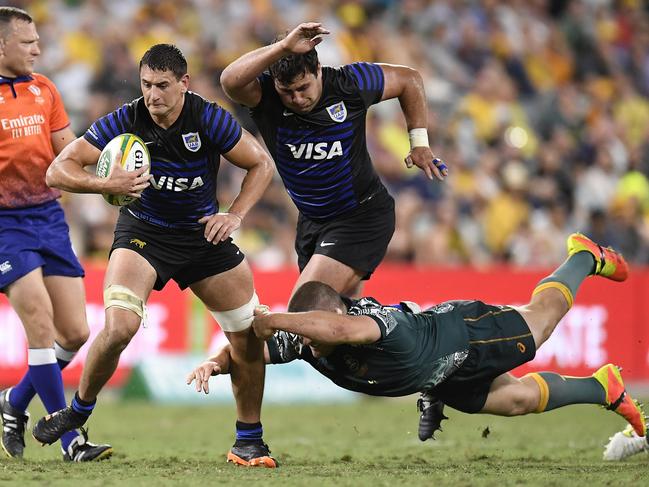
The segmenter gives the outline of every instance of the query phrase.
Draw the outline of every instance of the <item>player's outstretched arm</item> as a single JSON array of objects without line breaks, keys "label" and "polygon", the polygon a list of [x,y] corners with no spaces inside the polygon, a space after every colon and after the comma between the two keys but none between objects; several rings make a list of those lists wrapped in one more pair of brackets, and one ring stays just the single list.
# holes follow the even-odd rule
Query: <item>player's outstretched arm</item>
[{"label": "player's outstretched arm", "polygon": [[[187,377],[186,381],[187,385],[191,385],[195,381],[196,392],[204,391],[205,395],[209,393],[209,378],[212,376],[229,374],[231,345],[228,343],[222,347],[212,356],[195,368]],[[265,343],[264,348],[264,356],[266,365],[270,363],[270,359],[267,345]]]},{"label": "player's outstretched arm", "polygon": [[415,165],[424,171],[428,178],[432,180],[434,177],[441,181],[448,173],[448,169],[445,163],[434,155],[429,147],[428,136],[428,122],[427,117],[428,111],[423,80],[419,72],[412,68],[404,66],[385,64],[379,64],[383,71],[385,80],[382,100],[398,98],[407,124],[407,128],[409,132],[411,149],[405,160],[407,167]]},{"label": "player's outstretched arm", "polygon": [[261,86],[256,78],[271,65],[285,56],[292,54],[300,54],[308,52],[322,41],[322,36],[329,33],[319,22],[301,23],[280,41],[245,54],[227,66],[221,75],[220,82],[225,92],[231,99],[248,107],[254,107],[258,105],[262,98]]},{"label": "player's outstretched arm", "polygon": [[255,332],[258,337],[265,340],[271,337],[276,330],[281,330],[297,334],[319,344],[326,345],[355,344],[365,344],[375,342],[381,338],[381,333],[379,327],[373,319],[366,316],[354,316],[324,311],[311,311],[296,313],[261,313],[255,312],[255,317],[252,325]]},{"label": "player's outstretched arm", "polygon": [[124,170],[118,162],[121,157],[121,153],[116,153],[109,176],[105,178],[100,178],[84,169],[85,166],[96,164],[101,151],[82,138],[78,138],[64,147],[49,167],[46,176],[46,182],[48,186],[71,192],[82,193],[92,193],[121,194],[139,197],[142,190],[150,185],[148,174],[144,174],[148,169],[148,165],[131,172]]}]

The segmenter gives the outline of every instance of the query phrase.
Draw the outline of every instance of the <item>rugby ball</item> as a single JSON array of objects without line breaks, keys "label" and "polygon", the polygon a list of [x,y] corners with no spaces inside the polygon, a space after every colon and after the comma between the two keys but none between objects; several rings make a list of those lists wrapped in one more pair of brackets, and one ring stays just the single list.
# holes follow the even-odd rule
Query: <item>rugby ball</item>
[{"label": "rugby ball", "polygon": [[[138,136],[129,133],[125,133],[117,136],[110,141],[103,149],[99,157],[96,168],[96,175],[101,178],[108,177],[115,155],[119,152],[123,153],[120,160],[121,167],[128,171],[133,171],[139,168],[143,165],[150,165],[150,155],[148,149],[143,141]],[[127,195],[122,195],[102,194],[105,200],[112,205],[119,206],[127,205],[137,199]]]}]

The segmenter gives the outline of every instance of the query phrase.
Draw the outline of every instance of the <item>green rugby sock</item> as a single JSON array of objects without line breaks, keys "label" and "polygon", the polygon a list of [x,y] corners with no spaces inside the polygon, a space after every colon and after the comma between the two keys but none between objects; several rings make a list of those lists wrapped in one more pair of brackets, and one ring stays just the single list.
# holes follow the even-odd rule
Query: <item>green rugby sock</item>
[{"label": "green rugby sock", "polygon": [[541,391],[541,399],[538,407],[536,411],[538,413],[548,411],[568,405],[573,404],[593,404],[606,405],[606,392],[600,383],[593,377],[568,377],[552,372],[527,373],[526,377],[530,377],[535,380]]},{"label": "green rugby sock", "polygon": [[590,275],[594,273],[596,262],[592,254],[588,252],[579,252],[569,257],[549,276],[541,280],[537,285],[532,294],[534,295],[541,291],[550,287],[558,289],[565,297],[571,307],[578,289],[582,282]]}]

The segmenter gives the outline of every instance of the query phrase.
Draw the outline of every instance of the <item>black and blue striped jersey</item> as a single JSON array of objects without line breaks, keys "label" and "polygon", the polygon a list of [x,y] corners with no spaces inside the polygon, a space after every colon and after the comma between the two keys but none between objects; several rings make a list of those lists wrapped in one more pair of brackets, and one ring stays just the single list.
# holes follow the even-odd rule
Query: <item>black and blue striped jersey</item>
[{"label": "black and blue striped jersey", "polygon": [[338,68],[322,67],[323,93],[316,106],[307,114],[300,114],[289,111],[282,103],[274,87],[274,81],[267,72],[258,77],[263,91],[260,103],[250,111],[273,158],[288,193],[301,213],[311,219],[323,221],[352,210],[384,188],[372,165],[366,144],[366,114],[369,107],[382,99],[384,84],[384,76],[381,66],[369,63],[355,63]]},{"label": "black and blue striped jersey", "polygon": [[132,133],[141,137],[150,151],[152,184],[142,192],[142,197],[121,210],[130,212],[134,216],[151,224],[171,228],[200,228],[198,221],[201,217],[218,212],[219,205],[216,196],[216,185],[221,155],[230,151],[242,137],[242,128],[228,111],[192,92],[188,92],[180,115],[170,128],[165,129],[156,124],[151,117],[142,98],[138,98],[94,122],[84,135],[84,139],[102,151],[111,139],[122,133]]}]

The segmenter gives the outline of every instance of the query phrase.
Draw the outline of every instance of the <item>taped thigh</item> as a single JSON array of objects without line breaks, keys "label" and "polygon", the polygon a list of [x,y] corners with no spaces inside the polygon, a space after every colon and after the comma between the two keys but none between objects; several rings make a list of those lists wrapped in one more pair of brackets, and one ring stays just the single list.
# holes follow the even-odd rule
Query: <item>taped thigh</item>
[{"label": "taped thigh", "polygon": [[104,305],[105,309],[112,307],[117,307],[131,311],[138,315],[141,319],[141,323],[145,323],[146,312],[146,308],[143,300],[139,297],[131,290],[124,286],[113,284],[104,289]]},{"label": "taped thigh", "polygon": [[222,330],[226,332],[237,332],[245,330],[250,327],[254,317],[254,310],[259,304],[259,299],[256,293],[254,293],[250,301],[237,309],[226,311],[209,311],[217,322],[218,322]]}]

